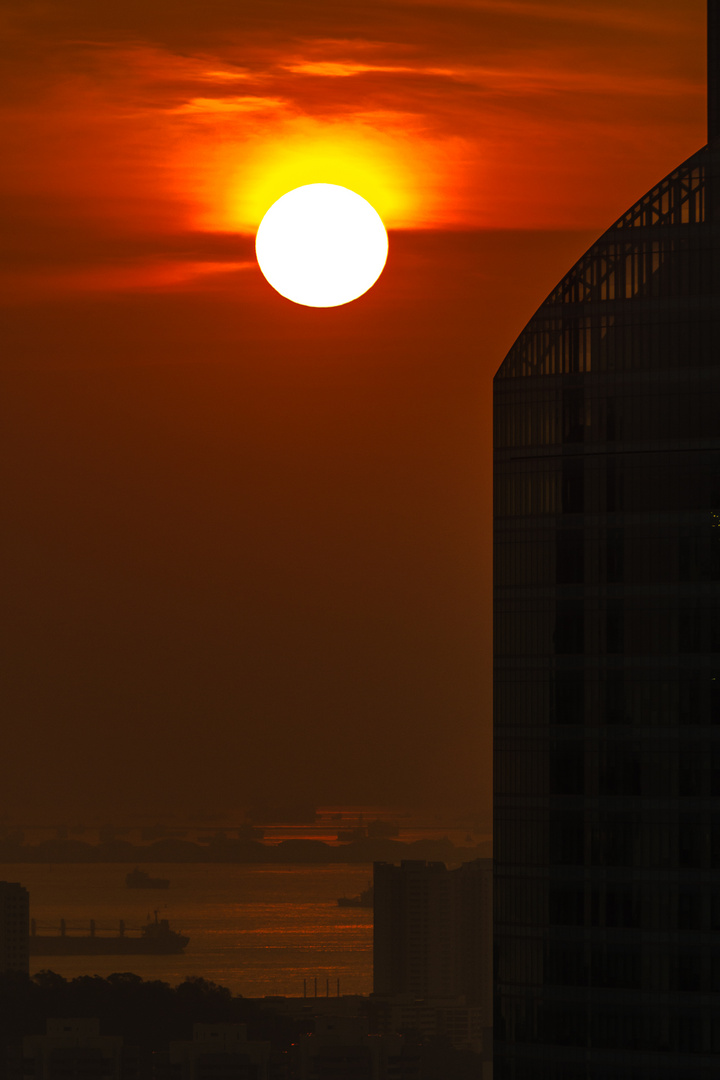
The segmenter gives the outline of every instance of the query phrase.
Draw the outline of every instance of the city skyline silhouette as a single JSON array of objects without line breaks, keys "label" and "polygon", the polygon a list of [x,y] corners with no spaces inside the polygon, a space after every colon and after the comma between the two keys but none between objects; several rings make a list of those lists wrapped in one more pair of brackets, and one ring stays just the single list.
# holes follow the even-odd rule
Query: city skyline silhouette
[{"label": "city skyline silhouette", "polygon": [[[704,71],[704,0],[469,0],[296,5],[55,0],[40,6],[6,0],[4,21],[1,303],[7,348],[2,374],[4,748],[0,760],[0,1069],[11,1080],[85,1069],[86,1080],[347,1080],[520,1080],[709,1080],[717,1063],[717,761],[720,527],[718,356],[718,3],[710,0],[710,62]],[[291,304],[262,277],[254,237],[265,212],[290,190],[314,184],[345,186],[371,203],[389,232],[389,261],[375,284],[354,302],[325,309]],[[495,1065],[490,1024],[489,895],[492,815],[495,827]]]}]

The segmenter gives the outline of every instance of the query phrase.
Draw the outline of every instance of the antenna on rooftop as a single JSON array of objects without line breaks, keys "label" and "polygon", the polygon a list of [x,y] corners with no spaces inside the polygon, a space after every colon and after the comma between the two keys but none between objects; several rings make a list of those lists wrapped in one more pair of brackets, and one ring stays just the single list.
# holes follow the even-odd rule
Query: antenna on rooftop
[{"label": "antenna on rooftop", "polygon": [[720,136],[720,0],[707,0],[707,77],[708,99],[708,143]]}]

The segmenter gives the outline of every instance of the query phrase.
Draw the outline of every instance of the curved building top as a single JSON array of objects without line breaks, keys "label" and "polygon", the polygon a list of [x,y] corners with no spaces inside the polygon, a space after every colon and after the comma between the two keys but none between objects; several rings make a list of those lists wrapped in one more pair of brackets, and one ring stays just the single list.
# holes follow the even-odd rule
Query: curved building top
[{"label": "curved building top", "polygon": [[[714,139],[659,182],[621,216],[572,267],[538,309],[512,347],[496,375],[495,380],[580,374],[604,370],[621,370],[682,364],[683,345],[669,349],[670,342],[659,340],[653,350],[622,349],[622,342],[613,330],[622,324],[682,322],[689,327],[694,320],[718,319],[720,299],[720,275],[718,265],[718,235],[720,228],[720,139]],[[693,352],[692,366],[704,366],[690,331],[685,346]],[[612,338],[613,349],[603,348],[603,331]],[[716,354],[704,358],[717,364]],[[698,261],[698,248],[707,249]]]}]

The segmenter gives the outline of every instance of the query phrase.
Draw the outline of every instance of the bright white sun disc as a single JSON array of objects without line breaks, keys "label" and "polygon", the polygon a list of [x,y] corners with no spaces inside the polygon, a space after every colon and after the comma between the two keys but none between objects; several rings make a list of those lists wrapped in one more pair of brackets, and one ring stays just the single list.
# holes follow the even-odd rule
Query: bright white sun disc
[{"label": "bright white sun disc", "polygon": [[388,238],[382,220],[372,206],[358,194],[342,186],[318,183],[299,187],[285,194],[273,204],[262,219],[256,235],[256,255],[262,273],[275,290],[293,302],[311,307],[332,307],[350,302],[365,293],[379,277],[387,260]]}]

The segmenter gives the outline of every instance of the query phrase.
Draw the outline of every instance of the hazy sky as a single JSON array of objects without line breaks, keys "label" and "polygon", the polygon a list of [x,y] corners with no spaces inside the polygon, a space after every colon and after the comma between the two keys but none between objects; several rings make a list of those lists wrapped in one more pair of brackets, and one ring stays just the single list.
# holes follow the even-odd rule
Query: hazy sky
[{"label": "hazy sky", "polygon": [[[490,393],[492,374],[537,304],[592,239],[642,193],[705,142],[704,0],[497,0],[345,2],[286,0],[21,0],[0,3],[5,83],[0,94],[2,283],[3,700],[5,727],[0,764],[0,817],[53,821],[235,810],[252,801],[378,802],[489,808],[491,776]],[[253,261],[253,233],[267,206],[293,185],[318,181],[346,184],[371,200],[390,228],[390,261],[377,286],[353,305],[321,311],[294,306],[270,290]]]}]

